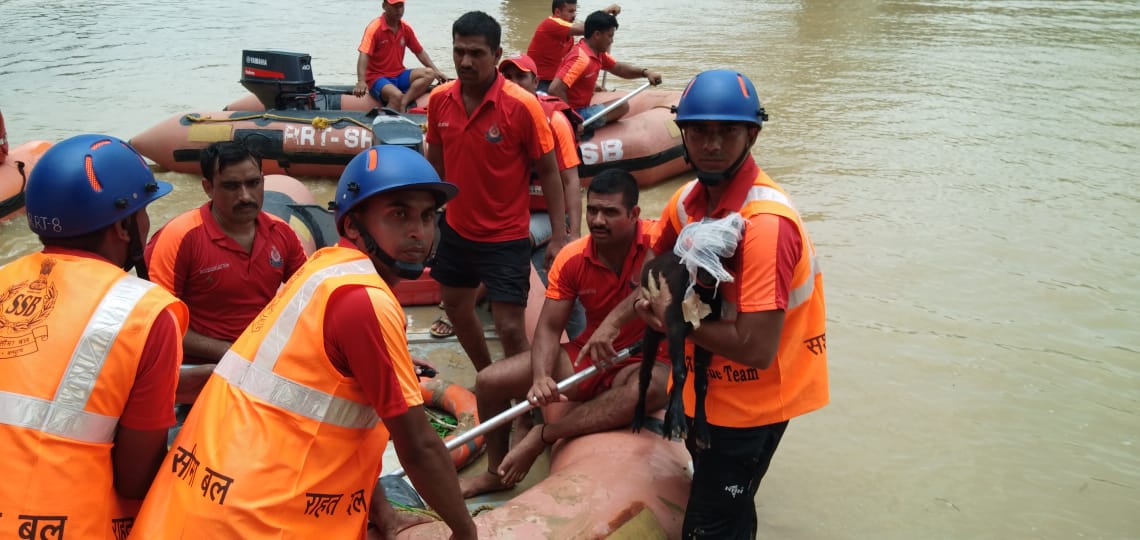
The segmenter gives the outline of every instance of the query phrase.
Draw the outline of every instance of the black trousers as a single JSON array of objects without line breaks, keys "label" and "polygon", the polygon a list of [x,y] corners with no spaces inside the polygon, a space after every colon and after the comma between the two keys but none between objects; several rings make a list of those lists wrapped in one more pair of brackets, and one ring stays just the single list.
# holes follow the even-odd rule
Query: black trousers
[{"label": "black trousers", "polygon": [[[754,501],[760,482],[767,470],[788,423],[788,421],[754,428],[729,428],[710,425],[710,447],[702,450],[696,447],[692,435],[685,443],[693,460],[694,475],[682,530],[682,539],[718,539],[737,540],[755,539],[757,531],[757,518]],[[692,419],[689,417],[690,434],[692,434]]]}]

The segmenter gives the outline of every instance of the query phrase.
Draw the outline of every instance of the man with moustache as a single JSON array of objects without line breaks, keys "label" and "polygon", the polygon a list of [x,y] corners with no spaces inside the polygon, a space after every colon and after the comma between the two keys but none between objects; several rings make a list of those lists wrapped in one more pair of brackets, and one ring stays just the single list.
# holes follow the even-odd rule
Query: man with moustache
[{"label": "man with moustache", "polygon": [[546,265],[567,242],[566,205],[555,159],[550,128],[540,104],[532,94],[507,80],[495,69],[502,55],[500,24],[487,14],[478,11],[465,13],[453,25],[453,58],[459,79],[436,87],[429,100],[426,137],[428,158],[441,177],[458,184],[462,194],[449,203],[440,227],[440,240],[430,275],[441,284],[441,297],[457,338],[478,371],[492,363],[475,305],[478,284],[485,284],[495,327],[506,356],[512,356],[530,349],[523,322],[529,289],[530,259],[528,188],[532,166],[537,172],[547,206],[552,235],[547,246]]},{"label": "man with moustache", "polygon": [[192,403],[216,364],[232,343],[275,294],[280,285],[290,278],[305,261],[304,249],[292,228],[280,219],[260,210],[265,195],[260,159],[238,142],[224,141],[213,143],[201,152],[202,187],[210,200],[199,207],[177,216],[156,232],[146,247],[145,258],[150,270],[150,278],[187,304],[190,310],[190,328],[183,341],[184,367],[181,374],[177,402],[183,404]]},{"label": "man with moustache", "polygon": [[[550,280],[531,350],[498,362],[476,375],[476,392],[480,418],[490,418],[510,407],[512,399],[527,399],[538,407],[569,399],[576,406],[556,421],[532,427],[508,451],[509,427],[504,427],[487,435],[488,470],[480,475],[460,479],[464,497],[510,488],[525,477],[537,456],[549,445],[560,439],[628,426],[638,399],[640,354],[611,366],[612,357],[590,357],[581,351],[603,319],[639,285],[641,266],[650,244],[640,218],[637,181],[627,172],[611,168],[595,176],[587,191],[586,220],[591,235],[571,242],[559,253],[549,274]],[[666,355],[660,355],[647,394],[647,411],[661,409],[665,401],[665,385],[669,375]],[[576,300],[580,300],[586,311],[587,330],[563,346],[558,342]],[[613,339],[610,346],[621,350],[640,340],[645,328],[641,319],[631,318]],[[560,395],[557,382],[595,363],[605,371]]]},{"label": "man with moustache", "polygon": [[389,437],[416,490],[449,527],[455,540],[475,540],[477,531],[460,495],[452,458],[427,419],[407,343],[405,314],[391,289],[402,279],[417,279],[434,239],[437,209],[457,193],[455,185],[443,182],[421,154],[405,147],[384,145],[369,148],[349,161],[338,182],[334,202],[339,244],[316,251],[225,353],[187,419],[145,501],[131,535],[140,539],[225,538],[334,539],[363,537],[366,523],[381,530],[383,538],[394,538],[396,522],[378,481],[382,457]]}]

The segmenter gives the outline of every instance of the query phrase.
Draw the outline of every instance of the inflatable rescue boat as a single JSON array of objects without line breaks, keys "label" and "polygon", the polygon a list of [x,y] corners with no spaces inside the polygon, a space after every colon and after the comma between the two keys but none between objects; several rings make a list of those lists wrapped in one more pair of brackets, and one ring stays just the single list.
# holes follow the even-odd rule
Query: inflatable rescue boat
[{"label": "inflatable rescue boat", "polygon": [[[373,144],[402,144],[422,150],[423,114],[402,114],[380,108],[381,104],[369,96],[353,97],[350,86],[317,87],[313,80],[310,55],[278,51],[248,51],[244,51],[241,84],[252,93],[228,105],[223,112],[179,114],[133,137],[131,142],[141,153],[167,169],[183,172],[195,172],[198,151],[215,140],[239,140],[256,149],[267,160],[265,172],[310,176],[337,176],[353,155]],[[579,146],[582,159],[579,174],[585,181],[607,167],[630,171],[644,188],[686,171],[679,130],[673,122],[670,108],[679,101],[680,91],[648,90],[629,99],[630,112],[620,120],[582,135]],[[625,91],[595,94],[594,102],[598,103],[624,97]],[[426,105],[426,95],[416,105]]]},{"label": "inflatable rescue boat", "polygon": [[27,176],[44,153],[54,144],[49,141],[30,141],[11,148],[8,143],[2,114],[0,114],[0,222],[19,216],[24,214],[24,194]]}]

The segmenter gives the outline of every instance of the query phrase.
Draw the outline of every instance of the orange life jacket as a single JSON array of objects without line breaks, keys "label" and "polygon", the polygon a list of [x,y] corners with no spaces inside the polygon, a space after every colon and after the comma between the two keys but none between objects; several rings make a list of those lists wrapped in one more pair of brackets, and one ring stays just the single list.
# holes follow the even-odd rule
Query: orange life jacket
[{"label": "orange life jacket", "polygon": [[[583,120],[581,116],[564,101],[559,97],[542,94],[536,95],[549,123],[555,112],[562,112],[570,124],[571,132],[575,134],[575,148],[577,148],[577,141],[576,130]],[[540,211],[545,212],[548,208],[537,170],[532,168],[529,189],[530,200],[529,209],[533,211]],[[556,141],[555,152],[558,153],[558,141]]]},{"label": "orange life jacket", "polygon": [[[823,282],[814,247],[798,213],[783,190],[760,169],[739,212],[746,220],[759,214],[772,214],[785,217],[795,223],[801,238],[802,253],[794,268],[784,322],[776,357],[770,366],[763,370],[740,364],[720,355],[714,355],[708,370],[707,418],[710,424],[727,427],[754,427],[780,422],[822,407],[829,400],[826,361],[826,320]],[[684,200],[699,183],[694,179],[677,191],[666,206],[664,216],[675,233],[694,218],[686,215]],[[695,408],[695,395],[692,372],[693,342],[686,341],[686,356],[689,373],[683,391],[686,414],[693,417]],[[721,285],[724,295],[723,320],[734,320],[736,316],[736,288],[740,282],[738,269],[729,269],[736,278],[735,282]]]},{"label": "orange life jacket", "polygon": [[328,299],[338,287],[357,285],[385,290],[392,304],[378,307],[385,340],[395,346],[406,341],[402,310],[366,255],[352,248],[330,247],[317,251],[248,327],[227,352],[202,391],[143,504],[131,538],[147,539],[216,538],[271,538],[275,539],[358,538],[364,533],[368,506],[389,435],[356,380],[338,372],[325,353],[323,327]]},{"label": "orange life jacket", "polygon": [[186,332],[188,316],[184,305],[160,287],[130,275],[109,263],[76,255],[34,253],[0,268],[0,514],[0,539],[71,538],[120,540],[125,538],[135,515],[128,501],[118,499],[113,484],[112,446],[119,420],[136,377],[139,360],[154,321],[168,308],[178,317],[181,332]]}]

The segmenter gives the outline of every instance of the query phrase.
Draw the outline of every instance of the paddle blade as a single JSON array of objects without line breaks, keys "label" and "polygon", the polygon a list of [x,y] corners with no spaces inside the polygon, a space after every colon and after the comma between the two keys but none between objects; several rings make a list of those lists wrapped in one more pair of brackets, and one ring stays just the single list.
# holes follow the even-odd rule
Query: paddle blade
[{"label": "paddle blade", "polygon": [[426,504],[415,489],[401,476],[386,475],[381,477],[381,483],[388,501],[397,507],[421,509],[426,509]]}]

